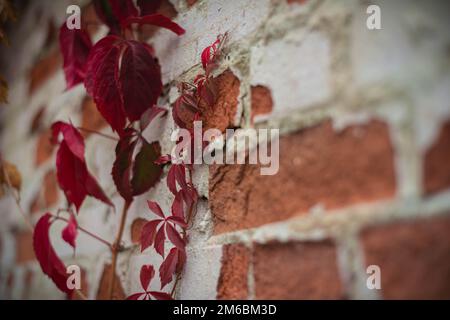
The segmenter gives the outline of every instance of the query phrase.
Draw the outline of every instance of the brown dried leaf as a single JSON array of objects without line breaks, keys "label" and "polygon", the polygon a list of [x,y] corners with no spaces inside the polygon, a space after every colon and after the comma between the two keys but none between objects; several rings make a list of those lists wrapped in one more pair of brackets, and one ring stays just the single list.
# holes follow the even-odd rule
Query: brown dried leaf
[{"label": "brown dried leaf", "polygon": [[[21,175],[16,166],[8,162],[4,161],[3,161],[0,172],[0,184],[3,185],[9,186],[9,185],[14,188],[18,191],[20,191],[22,180]],[[5,174],[6,172],[6,176],[5,178]]]}]

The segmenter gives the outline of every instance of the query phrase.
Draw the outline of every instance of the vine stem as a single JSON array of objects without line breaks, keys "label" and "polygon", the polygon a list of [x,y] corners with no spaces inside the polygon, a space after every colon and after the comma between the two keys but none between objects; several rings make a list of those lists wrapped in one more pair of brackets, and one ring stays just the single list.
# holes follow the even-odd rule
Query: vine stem
[{"label": "vine stem", "polygon": [[[111,243],[100,237],[78,225],[77,224],[77,229],[95,239],[109,247],[111,250],[113,247],[113,245]],[[69,222],[69,220],[65,218],[58,216],[54,216],[56,220],[60,220],[62,221]]]},{"label": "vine stem", "polygon": [[110,281],[109,295],[109,299],[112,300],[115,282],[117,259],[120,247],[126,220],[128,210],[131,204],[131,201],[126,200],[121,214],[121,219],[118,232],[115,240],[111,248],[112,254],[111,270]]},{"label": "vine stem", "polygon": [[80,127],[80,126],[76,128],[82,131],[90,133],[96,134],[105,138],[116,141],[119,141],[119,139],[113,136],[103,133],[100,132],[95,130],[89,129],[82,127]]}]

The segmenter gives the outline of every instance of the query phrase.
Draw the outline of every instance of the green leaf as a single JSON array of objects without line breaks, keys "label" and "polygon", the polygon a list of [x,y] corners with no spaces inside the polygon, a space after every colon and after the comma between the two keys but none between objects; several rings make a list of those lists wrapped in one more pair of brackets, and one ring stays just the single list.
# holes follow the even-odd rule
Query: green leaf
[{"label": "green leaf", "polygon": [[131,182],[133,193],[134,196],[139,195],[147,191],[158,182],[162,172],[162,166],[155,164],[155,162],[160,156],[160,147],[158,141],[151,144],[144,140],[146,139],[141,139],[142,143],[141,149],[136,156],[133,169],[133,176]]}]

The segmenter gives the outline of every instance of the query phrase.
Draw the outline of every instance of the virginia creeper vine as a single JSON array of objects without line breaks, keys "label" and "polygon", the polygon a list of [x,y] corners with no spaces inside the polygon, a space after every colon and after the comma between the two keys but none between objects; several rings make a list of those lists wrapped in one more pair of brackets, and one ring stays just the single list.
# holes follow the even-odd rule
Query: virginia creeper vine
[{"label": "virginia creeper vine", "polygon": [[[184,29],[166,17],[156,13],[160,1],[137,1],[137,7],[132,0],[93,0],[98,17],[109,27],[109,34],[94,44],[85,29],[68,29],[65,23],[60,28],[60,46],[64,60],[64,70],[68,89],[83,82],[87,92],[93,99],[99,111],[118,137],[107,135],[88,128],[76,127],[69,123],[59,121],[52,124],[53,142],[59,145],[56,157],[57,180],[69,203],[69,209],[59,209],[56,215],[47,213],[41,217],[34,228],[33,245],[38,260],[44,273],[50,277],[58,288],[71,297],[74,291],[66,287],[67,277],[65,265],[57,255],[50,241],[49,233],[51,225],[58,220],[67,224],[60,236],[75,249],[78,230],[107,246],[111,251],[111,267],[109,297],[113,297],[118,256],[122,248],[122,238],[128,211],[134,197],[145,193],[160,180],[164,166],[168,166],[166,182],[173,198],[170,214],[164,213],[158,203],[148,200],[148,209],[158,217],[146,222],[141,231],[140,242],[141,252],[152,247],[164,260],[158,269],[162,290],[175,278],[171,293],[149,290],[150,284],[156,273],[154,265],[145,265],[141,267],[140,280],[143,292],[130,295],[127,299],[173,299],[186,260],[187,230],[195,215],[198,199],[198,193],[192,181],[194,167],[184,160],[175,158],[171,155],[161,155],[159,143],[146,141],[141,132],[159,115],[165,115],[167,110],[156,105],[158,99],[162,92],[162,84],[160,67],[153,48],[149,44],[135,39],[141,25],[148,24],[168,29],[178,35],[184,34]],[[118,192],[124,201],[116,236],[112,244],[78,225],[77,218],[86,196],[91,196],[109,206],[114,206],[88,168],[86,163],[84,139],[80,131],[93,133],[117,142],[112,177]],[[172,109],[173,120],[181,128],[192,128],[190,122],[201,118],[204,105],[212,107],[216,98],[216,91],[211,73],[215,68],[223,38],[219,36],[216,41],[202,52],[201,59],[203,70],[192,82],[179,84],[180,95]],[[182,120],[181,112],[192,113],[191,121]],[[69,219],[58,215],[63,211],[69,214]],[[171,245],[170,251],[165,249],[166,238]]]}]

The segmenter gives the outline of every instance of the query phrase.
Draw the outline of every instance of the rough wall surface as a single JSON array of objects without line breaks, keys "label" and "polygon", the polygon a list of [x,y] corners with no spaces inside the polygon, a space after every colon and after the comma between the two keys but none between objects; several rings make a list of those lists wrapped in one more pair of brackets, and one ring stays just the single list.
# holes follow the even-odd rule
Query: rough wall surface
[{"label": "rough wall surface", "polygon": [[[286,1],[282,0],[198,1],[171,0],[165,7],[188,32],[179,38],[165,31],[154,31],[148,41],[153,44],[161,63],[166,95],[159,100],[161,105],[169,106],[176,97],[176,81],[191,81],[200,68],[200,52],[221,33],[229,33],[218,74],[220,92],[217,111],[207,115],[206,121],[222,129],[229,127],[280,128],[280,172],[274,176],[260,176],[257,167],[246,165],[197,166],[194,181],[202,197],[190,234],[187,263],[177,290],[177,299],[269,299],[450,298],[450,50],[450,4],[445,1],[373,1],[381,6],[383,30],[366,29],[367,1]],[[10,85],[9,105],[1,109],[1,152],[7,160],[17,165],[23,176],[21,206],[34,222],[44,213],[66,206],[66,201],[55,181],[55,151],[49,143],[49,126],[56,120],[71,121],[77,125],[111,134],[81,84],[67,92],[54,30],[65,19],[65,7],[75,1],[35,1],[29,6],[11,39],[11,47],[2,50],[3,66]],[[66,298],[41,271],[32,251],[31,236],[12,197],[2,197],[0,201],[0,298],[15,299],[62,299]],[[136,242],[140,221],[151,216],[145,200],[156,199],[167,209],[172,201],[163,179],[154,189],[136,199],[129,211],[124,239],[125,251],[120,254],[114,298],[122,298],[140,290],[139,273],[142,264],[162,262],[153,252],[142,254]],[[105,298],[109,279],[110,251],[80,234],[75,259],[70,247],[59,239],[61,227],[52,229],[56,249],[66,262],[79,264],[83,271],[83,292],[89,299]],[[116,192],[110,173],[115,142],[90,134],[86,140],[87,163],[120,213],[123,201]],[[112,242],[119,217],[98,201],[87,199],[80,210],[79,223]],[[175,126],[170,116],[161,125],[144,132],[149,139],[159,139],[167,152],[172,146],[169,137]],[[366,267],[373,264],[381,266],[382,290],[368,290]],[[91,30],[98,37],[104,29]],[[82,14],[93,15],[89,6]]]}]

